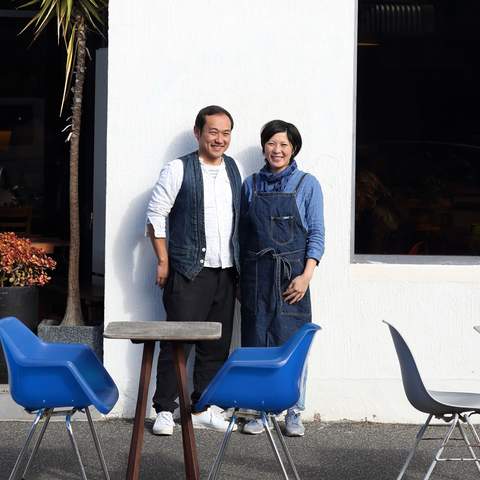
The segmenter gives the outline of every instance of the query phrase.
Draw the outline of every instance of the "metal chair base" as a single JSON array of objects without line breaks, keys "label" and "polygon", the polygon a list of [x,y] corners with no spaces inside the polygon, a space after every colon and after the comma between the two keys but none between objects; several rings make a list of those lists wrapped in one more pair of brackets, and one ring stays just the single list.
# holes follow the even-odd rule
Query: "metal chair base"
[{"label": "metal chair base", "polygon": [[[474,447],[480,449],[480,439],[469,417],[474,413],[466,413],[464,414],[455,414],[448,416],[437,417],[450,424],[440,446],[436,452],[433,460],[423,480],[429,480],[438,462],[449,461],[474,461],[480,475],[480,458],[475,452]],[[442,457],[442,454],[450,440],[454,440],[451,437],[456,427],[458,428],[462,439],[465,444],[472,457],[461,458],[447,457]],[[415,442],[396,480],[401,480],[404,476],[421,440],[438,440],[434,438],[428,439],[423,437],[433,417],[431,413],[424,424],[417,433]],[[475,444],[471,443],[462,424],[462,422],[468,425],[475,439]]]},{"label": "metal chair base", "polygon": [[[10,475],[9,480],[25,479],[28,471],[39,449],[50,420],[52,416],[65,416],[66,428],[81,471],[82,479],[87,480],[85,471],[71,424],[71,417],[78,411],[84,412],[87,416],[89,425],[105,478],[106,480],[110,480],[105,461],[91,416],[88,407],[83,410],[72,409],[68,410],[42,409],[38,410],[29,432],[25,443],[18,457]],[[23,470],[23,474],[18,478],[18,474],[21,470],[21,466],[25,458],[38,425],[43,418],[44,422],[42,428],[37,438],[33,449],[29,457]]]},{"label": "metal chair base", "polygon": [[[290,480],[273,437],[270,431],[268,421],[271,419],[278,437],[282,446],[285,455],[296,480],[300,480],[300,479],[292,458],[285,441],[277,420],[275,416],[261,411],[261,419],[270,444],[284,476],[285,480]],[[237,421],[237,415],[238,409],[236,409],[233,414],[219,450],[211,469],[208,480],[216,480],[219,474],[220,468],[233,431],[234,426]]]}]

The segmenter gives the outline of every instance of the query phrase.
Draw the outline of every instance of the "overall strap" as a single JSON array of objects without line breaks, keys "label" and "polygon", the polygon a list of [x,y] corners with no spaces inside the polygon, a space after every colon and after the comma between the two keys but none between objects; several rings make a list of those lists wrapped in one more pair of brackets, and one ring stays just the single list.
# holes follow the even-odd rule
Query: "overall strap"
[{"label": "overall strap", "polygon": [[257,182],[256,177],[257,179],[257,174],[253,174],[252,180],[253,186],[253,193],[256,194],[257,192]]},{"label": "overall strap", "polygon": [[296,186],[293,192],[294,193],[296,194],[298,191],[303,181],[308,174],[307,173],[303,173],[303,174]]}]

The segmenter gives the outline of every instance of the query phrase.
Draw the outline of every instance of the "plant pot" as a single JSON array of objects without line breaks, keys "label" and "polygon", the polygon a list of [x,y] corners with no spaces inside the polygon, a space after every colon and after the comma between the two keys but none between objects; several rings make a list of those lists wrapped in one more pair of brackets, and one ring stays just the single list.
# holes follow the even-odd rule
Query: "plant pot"
[{"label": "plant pot", "polygon": [[38,288],[34,286],[27,286],[23,287],[0,287],[0,318],[8,316],[14,316],[20,320],[34,332],[36,332],[39,321],[38,314],[38,307],[39,303]]},{"label": "plant pot", "polygon": [[38,336],[46,342],[55,343],[70,343],[85,344],[91,347],[101,362],[103,362],[103,325],[89,326],[68,326],[56,325],[50,320],[43,320],[38,326]]},{"label": "plant pot", "polygon": [[[36,332],[39,320],[38,313],[39,300],[38,299],[38,288],[34,286],[27,286],[23,287],[0,287],[0,318],[10,316],[14,316],[24,323],[31,331]],[[0,345],[0,384],[4,384],[8,382],[8,376],[6,364],[1,347]]]}]

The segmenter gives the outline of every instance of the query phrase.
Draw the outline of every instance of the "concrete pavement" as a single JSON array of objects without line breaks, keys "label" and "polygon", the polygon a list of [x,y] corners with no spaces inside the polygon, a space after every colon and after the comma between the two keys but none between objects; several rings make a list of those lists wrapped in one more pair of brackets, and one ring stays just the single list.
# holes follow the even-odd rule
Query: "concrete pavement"
[{"label": "concrete pavement", "polygon": [[[314,422],[306,424],[306,437],[286,439],[302,480],[314,479],[333,480],[395,480],[419,427],[411,425],[359,423],[332,423]],[[270,480],[282,478],[265,435],[250,436],[234,432],[219,478],[226,480]],[[50,424],[38,456],[27,478],[39,480],[72,480],[81,478],[63,422],[56,421]],[[175,480],[184,478],[181,433],[179,426],[172,437],[158,437],[151,434],[151,421],[147,421],[143,450],[141,479],[156,479]],[[112,480],[120,480],[125,476],[132,422],[127,420],[108,420],[95,422]],[[0,422],[0,479],[7,479],[23,443],[29,426],[26,422],[9,422]],[[89,480],[99,480],[103,477],[86,421],[78,421],[73,424]],[[222,434],[204,430],[195,430],[202,478],[208,477],[208,471],[220,444]],[[478,479],[480,475],[472,462],[457,463],[445,462],[434,471],[433,480]],[[436,442],[427,442],[420,449],[405,480],[421,479],[428,468]],[[455,455],[468,455],[465,448],[458,448]]]}]

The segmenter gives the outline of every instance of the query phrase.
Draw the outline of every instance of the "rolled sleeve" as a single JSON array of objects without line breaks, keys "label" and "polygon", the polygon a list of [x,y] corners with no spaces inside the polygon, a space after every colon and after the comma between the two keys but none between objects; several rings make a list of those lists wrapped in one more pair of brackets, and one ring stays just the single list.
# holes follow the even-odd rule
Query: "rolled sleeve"
[{"label": "rolled sleeve", "polygon": [[305,198],[305,219],[308,232],[306,257],[314,259],[319,263],[324,253],[325,247],[324,205],[322,189],[317,179],[309,174],[308,179],[308,187]]},{"label": "rolled sleeve", "polygon": [[167,218],[174,204],[177,195],[181,187],[183,180],[183,162],[179,159],[175,159],[164,166],[161,171],[158,180],[153,189],[151,198],[147,207],[145,235],[148,235],[148,224],[152,224],[155,238],[166,238],[166,224]]}]

